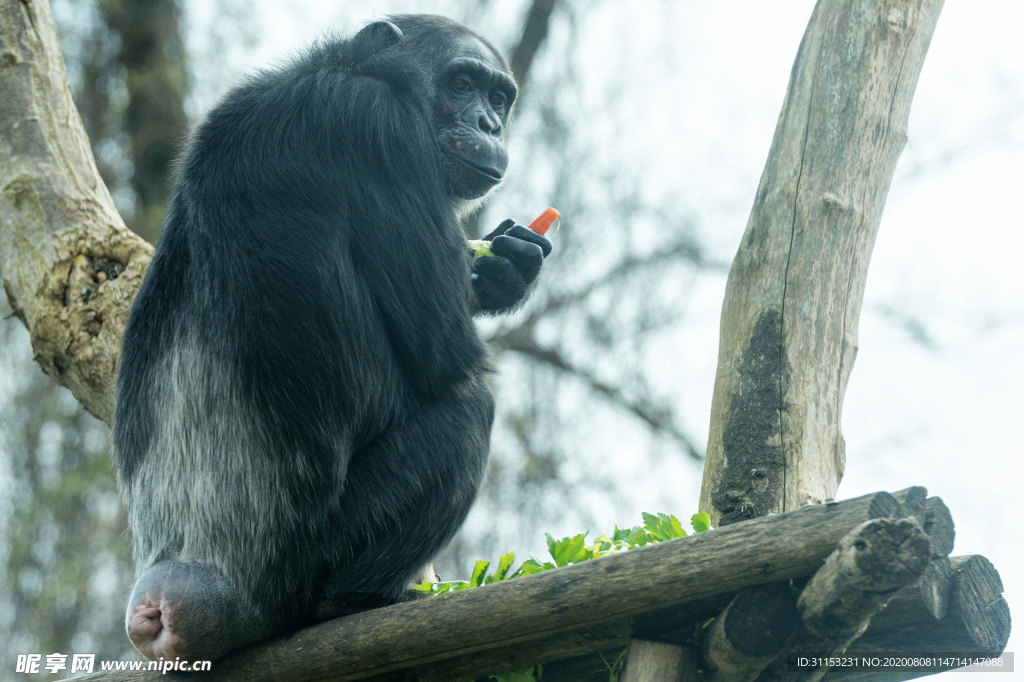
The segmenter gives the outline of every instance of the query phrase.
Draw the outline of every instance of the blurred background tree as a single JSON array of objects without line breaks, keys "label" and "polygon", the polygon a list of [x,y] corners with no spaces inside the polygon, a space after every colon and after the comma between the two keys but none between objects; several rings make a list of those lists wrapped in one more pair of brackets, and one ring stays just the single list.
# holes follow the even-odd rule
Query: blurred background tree
[{"label": "blurred background tree", "polygon": [[[11,661],[18,652],[95,652],[101,658],[127,658],[132,650],[123,633],[123,603],[133,577],[128,548],[124,540],[125,518],[119,507],[105,425],[87,414],[68,392],[48,379],[32,362],[25,329],[8,319],[1,330],[5,349],[2,360],[5,393],[0,408],[4,484],[10,489],[8,508],[0,512],[5,578],[0,594],[0,660]],[[53,3],[75,99],[91,141],[98,166],[127,224],[145,239],[154,240],[166,212],[168,177],[176,150],[187,125],[184,104],[189,78],[181,32],[181,6],[177,0],[64,0]]]}]

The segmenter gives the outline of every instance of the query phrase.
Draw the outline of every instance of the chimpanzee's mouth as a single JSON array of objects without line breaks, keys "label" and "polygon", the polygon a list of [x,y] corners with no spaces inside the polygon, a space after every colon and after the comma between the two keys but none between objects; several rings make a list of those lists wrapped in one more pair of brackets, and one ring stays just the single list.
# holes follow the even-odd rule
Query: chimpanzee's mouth
[{"label": "chimpanzee's mouth", "polygon": [[446,155],[457,162],[461,165],[486,178],[491,182],[496,184],[502,181],[503,177],[503,170],[499,170],[495,168],[486,166],[481,166],[468,161],[452,153]]}]

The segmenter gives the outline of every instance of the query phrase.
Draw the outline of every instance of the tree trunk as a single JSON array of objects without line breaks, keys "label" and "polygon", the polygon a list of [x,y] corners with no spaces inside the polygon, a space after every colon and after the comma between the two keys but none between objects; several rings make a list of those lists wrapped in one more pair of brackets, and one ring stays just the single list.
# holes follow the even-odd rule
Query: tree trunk
[{"label": "tree trunk", "polygon": [[71,96],[57,33],[47,0],[6,0],[0,10],[0,249],[0,279],[13,310],[30,331],[35,358],[49,375],[68,388],[91,413],[109,424],[113,418],[114,388],[122,332],[127,314],[153,249],[125,227],[97,170],[83,126]]},{"label": "tree trunk", "polygon": [[794,509],[807,500],[820,503],[834,496],[844,470],[845,452],[840,426],[842,402],[857,349],[857,329],[868,265],[889,185],[906,137],[907,118],[918,77],[943,0],[819,0],[799,49],[773,142],[749,221],[729,276],[721,320],[720,347],[700,508],[710,513],[714,525]]}]

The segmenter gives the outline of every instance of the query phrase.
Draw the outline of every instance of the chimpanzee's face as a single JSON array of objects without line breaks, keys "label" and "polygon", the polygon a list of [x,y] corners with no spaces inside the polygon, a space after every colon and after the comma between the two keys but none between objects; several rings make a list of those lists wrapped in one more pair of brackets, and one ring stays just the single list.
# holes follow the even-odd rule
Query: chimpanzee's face
[{"label": "chimpanzee's face", "polygon": [[459,44],[452,50],[452,57],[439,70],[436,81],[435,120],[452,198],[473,199],[483,196],[502,181],[508,162],[506,146],[509,117],[517,94],[515,82],[489,47],[472,35],[460,36]]}]

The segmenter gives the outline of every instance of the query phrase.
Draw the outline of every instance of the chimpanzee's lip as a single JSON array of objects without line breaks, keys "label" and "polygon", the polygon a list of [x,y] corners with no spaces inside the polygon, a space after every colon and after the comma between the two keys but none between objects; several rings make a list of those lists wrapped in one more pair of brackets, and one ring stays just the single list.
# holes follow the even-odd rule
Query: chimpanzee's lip
[{"label": "chimpanzee's lip", "polygon": [[503,178],[503,170],[499,170],[495,168],[487,166],[480,166],[469,161],[452,153],[447,153],[449,157],[478,174],[485,177],[493,183],[501,182]]}]

